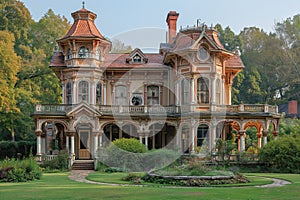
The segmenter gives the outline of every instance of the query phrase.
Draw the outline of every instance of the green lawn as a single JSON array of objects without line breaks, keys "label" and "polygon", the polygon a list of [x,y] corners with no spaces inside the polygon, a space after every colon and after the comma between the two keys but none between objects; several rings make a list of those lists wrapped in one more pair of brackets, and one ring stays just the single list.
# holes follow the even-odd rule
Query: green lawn
[{"label": "green lawn", "polygon": [[268,199],[277,200],[296,200],[300,199],[300,174],[251,174],[249,175],[276,177],[291,181],[293,184],[281,187],[271,188],[257,188],[253,187],[237,188],[226,187],[196,188],[167,188],[150,186],[146,187],[140,187],[128,186],[130,187],[99,185],[80,183],[68,179],[68,173],[61,173],[57,174],[44,174],[41,180],[27,183],[0,183],[0,200],[21,199],[74,199],[139,199],[210,199],[228,199],[232,200],[236,199],[240,200],[244,199],[251,200]]}]

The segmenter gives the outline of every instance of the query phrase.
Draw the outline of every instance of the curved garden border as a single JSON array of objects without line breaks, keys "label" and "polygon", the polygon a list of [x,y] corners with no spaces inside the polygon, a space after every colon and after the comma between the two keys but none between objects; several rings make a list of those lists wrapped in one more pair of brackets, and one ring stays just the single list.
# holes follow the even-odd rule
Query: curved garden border
[{"label": "curved garden border", "polygon": [[[106,183],[91,181],[86,179],[89,173],[93,172],[95,171],[81,170],[73,170],[70,172],[69,179],[79,182],[82,182],[92,184],[104,185],[117,186],[122,186],[139,187],[143,187],[148,185],[140,185],[122,184]],[[280,187],[291,184],[291,182],[281,179],[266,177],[265,178],[272,180],[273,180],[273,183],[264,185],[257,186],[243,186],[245,187],[256,187],[265,188]],[[163,186],[161,187],[170,188],[184,188],[181,186]],[[242,187],[241,185],[239,188]],[[188,187],[183,187],[186,188]]]}]

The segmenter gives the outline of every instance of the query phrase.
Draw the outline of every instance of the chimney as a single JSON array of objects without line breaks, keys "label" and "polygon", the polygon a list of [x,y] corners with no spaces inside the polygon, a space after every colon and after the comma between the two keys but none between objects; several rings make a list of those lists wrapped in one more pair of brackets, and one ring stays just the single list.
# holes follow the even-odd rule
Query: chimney
[{"label": "chimney", "polygon": [[177,33],[177,20],[179,15],[180,14],[175,11],[170,11],[167,16],[166,23],[167,21],[168,27],[168,38],[167,42],[171,44],[172,43],[173,43]]},{"label": "chimney", "polygon": [[288,106],[288,114],[295,114],[293,115],[298,114],[298,102],[295,100],[291,100],[293,101],[289,101]]}]

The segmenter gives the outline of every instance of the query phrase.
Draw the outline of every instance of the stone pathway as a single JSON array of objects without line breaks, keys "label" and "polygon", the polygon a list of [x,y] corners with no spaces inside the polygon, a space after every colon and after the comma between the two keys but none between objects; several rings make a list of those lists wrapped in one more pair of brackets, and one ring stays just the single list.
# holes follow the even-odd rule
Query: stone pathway
[{"label": "stone pathway", "polygon": [[265,185],[257,186],[254,187],[264,188],[279,187],[286,185],[288,185],[292,183],[290,182],[285,180],[273,178],[269,178],[265,177],[266,178],[273,181],[273,183]]},{"label": "stone pathway", "polygon": [[[115,186],[134,186],[143,187],[146,185],[138,185],[122,184],[104,183],[87,180],[86,177],[87,177],[89,173],[94,172],[93,170],[72,170],[70,173],[69,177],[70,179],[78,182],[82,182],[92,184],[104,185]],[[291,184],[291,182],[285,180],[273,178],[265,178],[272,180],[273,182],[273,183],[265,185],[257,186],[254,187],[263,188],[280,187],[282,186]],[[169,188],[178,188],[173,186],[172,186]]]}]

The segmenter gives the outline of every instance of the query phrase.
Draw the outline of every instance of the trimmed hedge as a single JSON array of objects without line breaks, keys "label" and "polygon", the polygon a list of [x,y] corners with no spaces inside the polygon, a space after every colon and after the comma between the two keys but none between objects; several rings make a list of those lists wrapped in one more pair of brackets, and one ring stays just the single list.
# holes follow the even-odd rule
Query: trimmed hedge
[{"label": "trimmed hedge", "polygon": [[0,160],[2,160],[6,158],[14,158],[25,157],[29,157],[31,153],[34,154],[35,154],[36,150],[36,142],[34,141],[0,141]]}]

